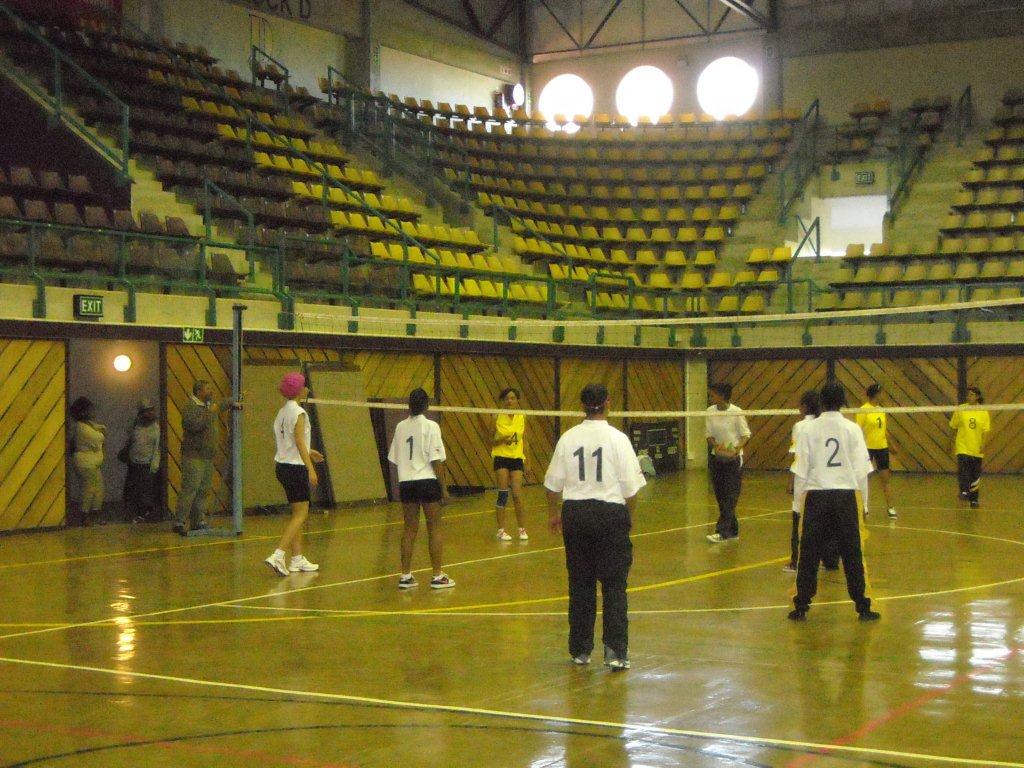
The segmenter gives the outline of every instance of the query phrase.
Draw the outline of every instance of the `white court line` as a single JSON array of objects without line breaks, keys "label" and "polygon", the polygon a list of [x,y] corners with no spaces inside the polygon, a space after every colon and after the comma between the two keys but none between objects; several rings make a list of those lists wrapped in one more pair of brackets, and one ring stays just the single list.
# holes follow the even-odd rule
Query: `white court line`
[{"label": "white court line", "polygon": [[121,678],[129,678],[302,698],[335,701],[399,709],[561,724],[618,730],[643,734],[680,737],[745,744],[770,748],[777,747],[812,752],[837,753],[917,760],[955,765],[992,766],[996,768],[1024,768],[1024,763],[988,760],[852,746],[673,728],[636,723],[627,723],[454,705],[436,704],[323,692],[307,691],[122,670],[15,658],[0,657],[0,663],[99,674]]},{"label": "white court line", "polygon": [[[285,590],[275,591],[246,597],[144,613],[123,615],[84,622],[63,624],[1,635],[0,640],[6,640],[52,633],[67,630],[112,624],[116,620],[135,620],[218,607],[232,607],[241,603],[310,591],[372,582],[384,579],[394,579],[401,575],[399,572],[323,584],[317,584]],[[448,564],[446,567],[454,568],[511,558],[562,550],[562,546],[540,549],[527,549]],[[706,527],[708,522],[633,534],[633,538],[669,533]],[[759,514],[739,518],[743,521],[782,513],[780,511],[772,510]],[[416,571],[418,573],[429,570],[427,567]],[[746,507],[746,509],[764,509],[757,507]]]}]

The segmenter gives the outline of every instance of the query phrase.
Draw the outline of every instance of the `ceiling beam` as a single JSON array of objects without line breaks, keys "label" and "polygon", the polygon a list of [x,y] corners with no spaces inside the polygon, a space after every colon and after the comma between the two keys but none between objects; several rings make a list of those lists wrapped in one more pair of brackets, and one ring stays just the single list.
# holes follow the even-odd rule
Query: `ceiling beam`
[{"label": "ceiling beam", "polygon": [[719,0],[720,3],[724,4],[727,8],[737,12],[755,22],[762,29],[768,28],[769,24],[769,19],[762,13],[754,7],[753,0]]},{"label": "ceiling beam", "polygon": [[705,34],[709,34],[709,30],[707,28],[685,4],[683,0],[674,0],[680,8],[699,29]]},{"label": "ceiling beam", "polygon": [[472,4],[469,0],[461,0],[462,7],[471,25],[478,34],[483,34],[483,28]]},{"label": "ceiling beam", "polygon": [[440,20],[478,39],[494,45],[506,52],[517,55],[526,55],[522,52],[514,50],[504,43],[487,34],[482,30],[475,29],[464,20],[447,15],[415,0],[401,0],[406,4],[432,17]]},{"label": "ceiling beam", "polygon": [[585,48],[589,48],[599,34],[615,12],[622,4],[624,0],[615,0],[607,12],[583,46]]},{"label": "ceiling beam", "polygon": [[569,30],[559,17],[551,8],[545,0],[540,0],[541,3],[556,22],[563,32],[572,42],[577,50],[581,50],[582,48],[581,44]]}]

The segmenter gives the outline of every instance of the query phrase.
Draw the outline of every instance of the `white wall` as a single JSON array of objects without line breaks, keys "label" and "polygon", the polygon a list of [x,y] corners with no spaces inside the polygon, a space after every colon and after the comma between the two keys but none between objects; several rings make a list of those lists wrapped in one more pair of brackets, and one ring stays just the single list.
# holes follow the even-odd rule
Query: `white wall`
[{"label": "white wall", "polygon": [[380,90],[404,98],[408,96],[431,100],[436,105],[439,101],[491,108],[493,100],[492,94],[501,88],[503,81],[498,79],[388,47],[380,46]]},{"label": "white wall", "polygon": [[[125,8],[126,16],[151,34],[206,47],[212,55],[220,59],[223,67],[236,70],[244,79],[249,80],[249,55],[251,40],[257,40],[257,25],[251,21],[250,12],[243,7],[218,0],[127,0]],[[291,85],[307,87],[315,96],[319,94],[318,77],[325,75],[329,64],[344,72],[345,38],[337,34],[279,18],[268,18],[265,50],[289,68]]]}]

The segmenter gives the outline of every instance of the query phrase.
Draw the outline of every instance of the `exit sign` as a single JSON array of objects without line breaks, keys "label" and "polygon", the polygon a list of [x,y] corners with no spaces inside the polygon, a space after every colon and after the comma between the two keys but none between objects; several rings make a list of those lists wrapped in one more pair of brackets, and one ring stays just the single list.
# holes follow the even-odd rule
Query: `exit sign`
[{"label": "exit sign", "polygon": [[855,184],[859,186],[867,186],[874,185],[876,177],[874,170],[864,170],[862,171],[857,171],[855,175]]},{"label": "exit sign", "polygon": [[205,333],[205,329],[201,327],[184,327],[182,330],[182,342],[192,344],[202,344],[204,341]]},{"label": "exit sign", "polygon": [[75,319],[99,319],[103,317],[104,301],[103,296],[99,295],[89,295],[77,294],[73,296],[73,310]]}]

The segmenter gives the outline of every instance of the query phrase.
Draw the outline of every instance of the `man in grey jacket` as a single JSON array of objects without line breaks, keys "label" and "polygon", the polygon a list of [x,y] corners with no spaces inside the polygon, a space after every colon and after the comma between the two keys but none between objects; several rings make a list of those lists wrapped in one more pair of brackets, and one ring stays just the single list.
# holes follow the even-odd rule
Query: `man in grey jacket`
[{"label": "man in grey jacket", "polygon": [[193,394],[183,410],[182,421],[181,483],[176,512],[176,521],[173,530],[183,536],[191,530],[207,528],[206,517],[206,505],[212,483],[213,461],[219,438],[219,413],[228,409],[242,407],[227,398],[215,401],[213,389],[208,381],[198,379],[193,386]]}]

